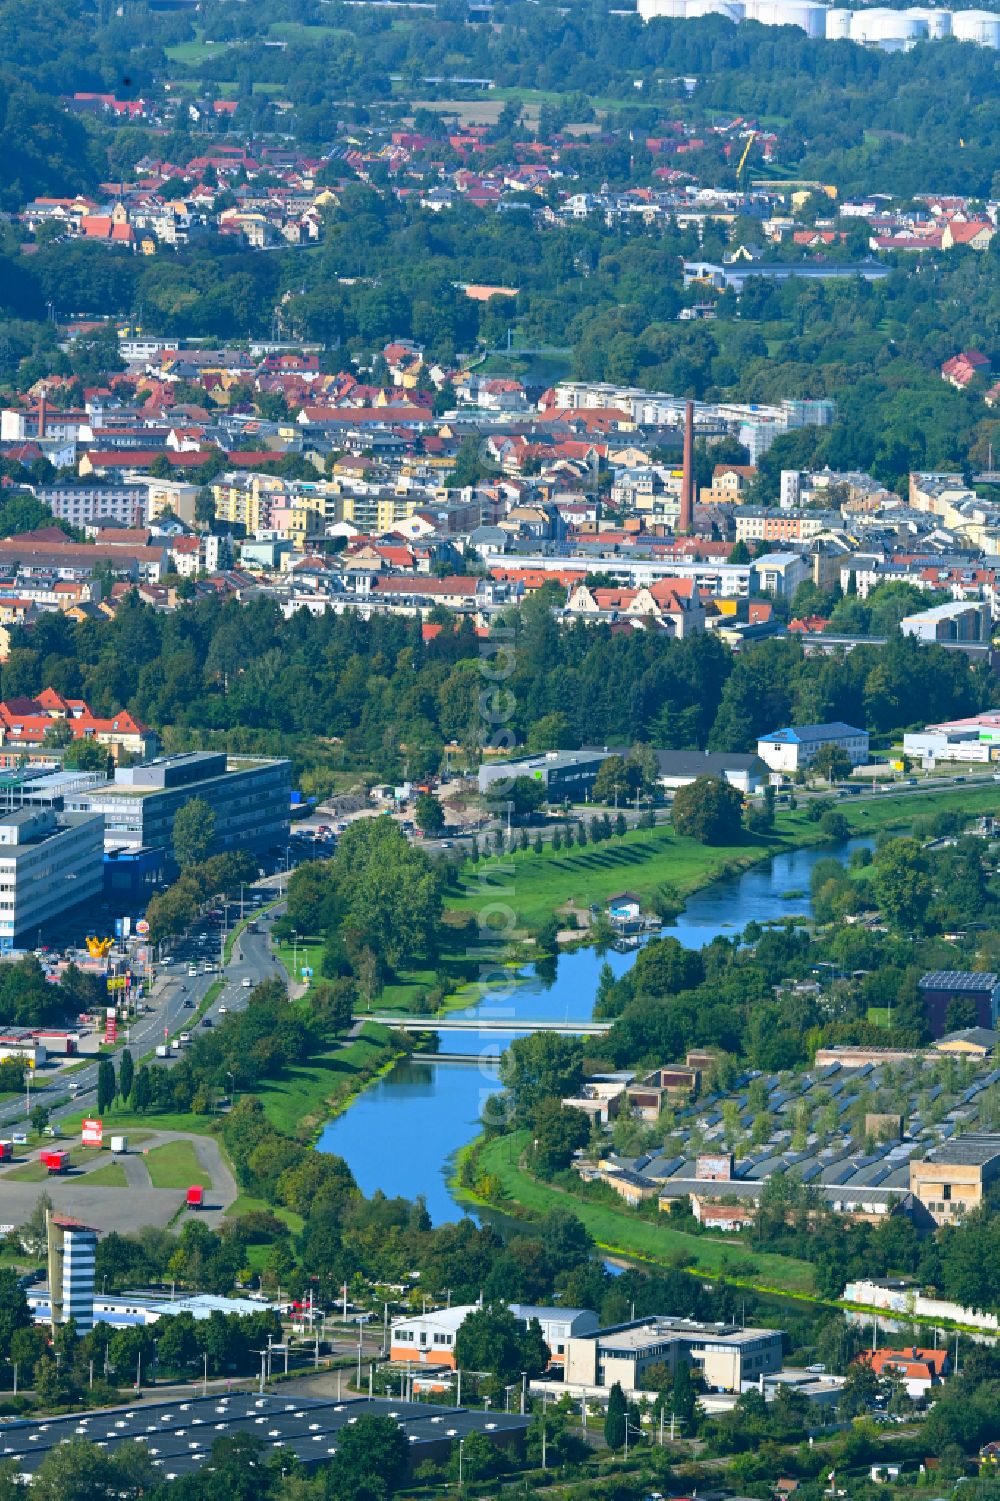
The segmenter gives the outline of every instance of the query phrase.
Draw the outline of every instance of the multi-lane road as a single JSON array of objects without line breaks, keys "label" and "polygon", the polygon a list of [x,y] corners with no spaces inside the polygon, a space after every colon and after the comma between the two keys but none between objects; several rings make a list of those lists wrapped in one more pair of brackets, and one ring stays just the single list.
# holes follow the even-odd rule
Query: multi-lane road
[{"label": "multi-lane road", "polygon": [[[219,927],[207,923],[196,926],[172,952],[169,964],[161,964],[152,996],[146,998],[147,1010],[119,1032],[119,1041],[129,1047],[136,1060],[154,1051],[157,1046],[187,1030],[195,1036],[200,1024],[193,1020],[209,989],[221,979],[224,986],[204,1013],[215,1024],[221,1013],[243,1009],[254,984],[271,977],[287,979],[284,971],[271,953],[269,939],[270,919],[283,910],[280,906],[256,915],[257,932],[242,931],[235,941],[229,961],[221,971],[222,935]],[[49,1070],[38,1079],[46,1088],[32,1090],[32,1106],[69,1095],[69,1099],[50,1111],[52,1124],[90,1104],[96,1090],[98,1059],[93,1062],[64,1071]],[[28,1124],[27,1098],[23,1096],[0,1107],[0,1129],[18,1129]],[[267,881],[254,889],[268,898],[277,894]],[[206,961],[215,965],[214,971],[205,971]],[[169,1060],[158,1060],[158,1066],[169,1064]]]}]

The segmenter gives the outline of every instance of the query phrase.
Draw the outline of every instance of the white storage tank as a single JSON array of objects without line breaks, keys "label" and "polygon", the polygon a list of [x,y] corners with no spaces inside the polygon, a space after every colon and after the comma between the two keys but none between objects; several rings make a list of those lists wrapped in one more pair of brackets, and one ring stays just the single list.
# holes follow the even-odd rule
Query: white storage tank
[{"label": "white storage tank", "polygon": [[832,8],[827,10],[825,18],[826,38],[832,40],[845,40],[850,38],[851,31],[852,11],[845,8]]},{"label": "white storage tank", "polygon": [[974,10],[954,11],[952,21],[952,35],[959,40],[974,42],[980,45],[1000,49],[1000,15],[984,11]]},{"label": "white storage tank", "polygon": [[950,11],[931,8],[915,7],[908,7],[906,14],[926,22],[928,39],[939,40],[952,36],[952,15]]},{"label": "white storage tank", "polygon": [[854,12],[851,25],[851,38],[856,41],[879,46],[900,47],[928,36],[927,21],[907,13],[881,8],[873,8],[868,10]]},{"label": "white storage tank", "polygon": [[745,7],[742,0],[687,0],[686,13],[688,19],[694,19],[709,15],[721,15],[733,22],[737,23],[744,18]]},{"label": "white storage tank", "polygon": [[685,19],[687,14],[687,0],[638,0],[638,13],[645,22],[658,17],[665,17],[679,19]]},{"label": "white storage tank", "polygon": [[826,8],[812,0],[745,0],[746,18],[767,25],[797,27],[813,38],[824,38],[826,33]]}]

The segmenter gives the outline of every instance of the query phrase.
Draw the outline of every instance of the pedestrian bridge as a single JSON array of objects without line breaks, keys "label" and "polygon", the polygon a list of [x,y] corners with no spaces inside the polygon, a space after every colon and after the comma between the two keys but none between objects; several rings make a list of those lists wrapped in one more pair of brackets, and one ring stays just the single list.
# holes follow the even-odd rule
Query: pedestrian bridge
[{"label": "pedestrian bridge", "polygon": [[495,1033],[509,1035],[519,1035],[542,1032],[571,1036],[589,1036],[607,1033],[614,1023],[610,1020],[572,1021],[536,1020],[523,1018],[499,1019],[484,1016],[462,1017],[455,1015],[443,1017],[405,1015],[397,1013],[363,1013],[352,1018],[356,1022],[372,1021],[391,1028],[416,1031]]}]

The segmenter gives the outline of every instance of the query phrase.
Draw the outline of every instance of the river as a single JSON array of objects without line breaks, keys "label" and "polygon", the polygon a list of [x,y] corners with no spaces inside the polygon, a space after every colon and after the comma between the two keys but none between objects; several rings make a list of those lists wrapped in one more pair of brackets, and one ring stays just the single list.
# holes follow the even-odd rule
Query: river
[{"label": "river", "polygon": [[[343,1156],[366,1196],[380,1189],[388,1196],[424,1197],[433,1223],[444,1223],[464,1211],[447,1186],[453,1155],[475,1135],[484,1099],[499,1088],[496,1063],[510,1036],[471,1029],[467,1032],[447,1032],[442,1039],[442,1051],[469,1055],[470,1063],[427,1063],[405,1060],[358,1098],[321,1132],[318,1149]],[[753,920],[763,923],[810,912],[809,881],[816,860],[833,856],[846,861],[852,849],[871,841],[857,840],[844,845],[815,847],[783,854],[736,877],[720,880],[692,895],[684,911],[666,931],[687,947],[699,948],[721,934],[732,936]],[[525,967],[516,983],[488,996],[476,1006],[452,1016],[528,1017],[540,1020],[590,1020],[602,959],[591,949],[582,949],[560,956],[552,984],[535,974],[533,966]],[[616,975],[624,973],[635,960],[635,951],[606,955]]]}]

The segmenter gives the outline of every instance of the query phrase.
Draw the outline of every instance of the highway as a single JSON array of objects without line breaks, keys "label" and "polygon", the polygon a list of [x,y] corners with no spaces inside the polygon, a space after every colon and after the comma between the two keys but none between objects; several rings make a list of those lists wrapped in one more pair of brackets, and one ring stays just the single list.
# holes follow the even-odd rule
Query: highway
[{"label": "highway", "polygon": [[[121,1047],[128,1046],[137,1062],[168,1038],[190,1029],[194,1035],[200,1027],[193,1019],[209,988],[221,978],[225,985],[205,1014],[216,1025],[222,1008],[230,1012],[244,1008],[253,985],[271,977],[287,980],[286,973],[270,952],[269,939],[270,917],[283,911],[283,904],[257,916],[258,933],[243,932],[235,942],[229,964],[219,973],[222,943],[221,929],[206,922],[197,925],[173,950],[169,964],[160,964],[153,995],[146,998],[147,1011],[139,1016],[119,1032]],[[75,1086],[70,1099],[50,1111],[51,1124],[79,1112],[96,1090],[98,1062],[96,1055],[88,1065],[70,1072],[50,1070],[39,1077],[46,1087],[32,1091],[32,1106],[46,1103],[46,1096],[60,1098]],[[29,1125],[26,1098],[0,1106],[0,1130],[17,1129]],[[270,898],[275,890],[269,881],[250,889]],[[156,1060],[159,1067],[182,1056],[180,1050],[169,1060]],[[203,971],[206,960],[216,965],[215,973]],[[197,966],[196,977],[188,972]]]}]

